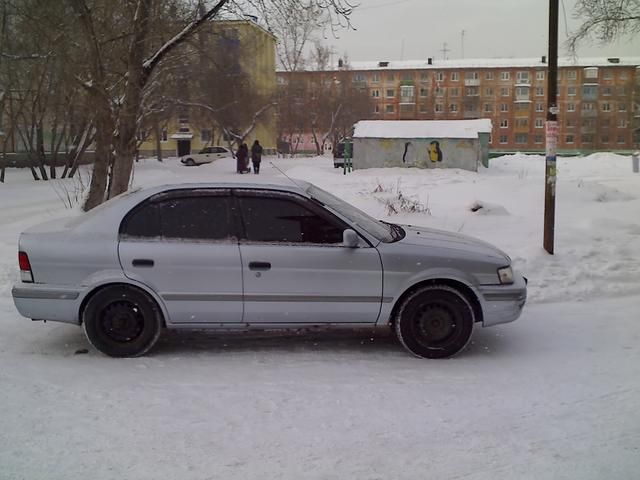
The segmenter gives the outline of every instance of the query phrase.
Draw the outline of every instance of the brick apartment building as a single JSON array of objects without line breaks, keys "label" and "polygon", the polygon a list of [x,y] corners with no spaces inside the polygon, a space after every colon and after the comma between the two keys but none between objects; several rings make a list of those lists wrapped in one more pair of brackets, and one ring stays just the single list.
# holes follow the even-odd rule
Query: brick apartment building
[{"label": "brick apartment building", "polygon": [[[487,59],[357,62],[322,71],[278,72],[278,83],[281,87],[294,80],[305,82],[312,91],[314,85],[324,85],[338,78],[349,80],[355,88],[368,91],[371,98],[371,113],[366,119],[400,120],[461,119],[490,118],[493,124],[491,147],[493,151],[543,151],[547,100],[547,66],[545,56],[538,59]],[[612,58],[558,59],[559,150],[566,152],[582,152],[598,150],[625,151],[638,148],[640,141],[640,57],[628,58]]]}]

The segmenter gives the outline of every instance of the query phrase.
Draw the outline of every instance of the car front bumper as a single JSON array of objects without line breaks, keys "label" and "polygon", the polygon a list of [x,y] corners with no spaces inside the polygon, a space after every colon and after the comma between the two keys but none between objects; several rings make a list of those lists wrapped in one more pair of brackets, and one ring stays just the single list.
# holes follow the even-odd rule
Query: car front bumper
[{"label": "car front bumper", "polygon": [[520,316],[527,299],[527,279],[514,270],[514,283],[510,285],[502,285],[480,286],[480,292],[483,298],[483,326],[486,327],[514,321]]}]

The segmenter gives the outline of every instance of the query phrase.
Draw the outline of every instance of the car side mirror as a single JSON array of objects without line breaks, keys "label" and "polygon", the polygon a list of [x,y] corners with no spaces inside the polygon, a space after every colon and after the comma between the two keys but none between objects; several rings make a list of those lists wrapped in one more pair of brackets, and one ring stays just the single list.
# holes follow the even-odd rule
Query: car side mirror
[{"label": "car side mirror", "polygon": [[343,233],[343,243],[346,247],[351,248],[356,248],[359,244],[359,236],[354,230],[350,229],[346,229]]}]

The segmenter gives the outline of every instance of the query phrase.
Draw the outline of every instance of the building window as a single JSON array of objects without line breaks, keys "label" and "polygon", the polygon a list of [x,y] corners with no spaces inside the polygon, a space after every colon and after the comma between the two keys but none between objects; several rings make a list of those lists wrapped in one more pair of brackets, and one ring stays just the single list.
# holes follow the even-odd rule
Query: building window
[{"label": "building window", "polygon": [[380,75],[377,73],[373,73],[371,81],[374,83],[379,83],[380,79]]},{"label": "building window", "polygon": [[619,77],[620,80],[625,80],[629,77],[628,76],[627,72],[623,70],[623,71],[620,72]]},{"label": "building window", "polygon": [[593,97],[597,96],[597,88],[596,86],[584,85],[582,88],[582,95],[585,97],[589,96]]},{"label": "building window", "polygon": [[168,140],[168,132],[166,127],[163,127],[161,133],[161,142],[167,142]]},{"label": "building window", "polygon": [[606,144],[610,143],[609,142],[609,135],[605,134],[601,136],[601,143]]},{"label": "building window", "polygon": [[535,106],[535,111],[538,112],[544,112],[544,105],[541,103],[536,103]]},{"label": "building window", "polygon": [[473,71],[471,72],[466,72],[465,75],[465,79],[468,80],[475,80],[479,79],[479,77],[478,72]]},{"label": "building window", "polygon": [[506,103],[501,103],[500,106],[500,111],[503,112],[508,112],[508,104]]},{"label": "building window", "polygon": [[567,95],[570,96],[575,96],[576,94],[576,87],[574,86],[569,86],[567,89]]},{"label": "building window", "polygon": [[459,73],[457,72],[451,72],[451,81],[458,81],[459,79]]},{"label": "building window", "polygon": [[602,88],[602,95],[604,96],[608,96],[612,95],[612,88],[608,86],[606,86]]},{"label": "building window", "polygon": [[625,142],[625,136],[620,134],[620,135],[617,136],[617,143],[620,144],[624,144]]},{"label": "building window", "polygon": [[581,143],[585,144],[586,143],[593,143],[593,134],[582,134],[581,137]]},{"label": "building window", "polygon": [[420,81],[423,82],[427,82],[428,80],[428,74],[425,72],[421,72],[420,77]]},{"label": "building window", "polygon": [[427,113],[428,109],[426,104],[421,104],[420,107],[420,113]]},{"label": "building window", "polygon": [[582,111],[593,111],[594,109],[595,104],[590,102],[583,102],[581,106]]},{"label": "building window", "polygon": [[536,87],[536,96],[544,96],[544,87]]},{"label": "building window", "polygon": [[428,95],[428,89],[426,88],[420,88],[420,97],[427,97]]},{"label": "building window", "polygon": [[567,106],[567,112],[575,112],[575,104],[573,103],[568,103]]},{"label": "building window", "polygon": [[442,82],[440,81],[444,81],[444,73],[442,72],[437,72],[436,75],[436,80]]},{"label": "building window", "polygon": [[516,103],[515,106],[515,111],[518,112],[528,112],[530,108],[530,103],[526,102],[527,103]]},{"label": "building window", "polygon": [[436,103],[435,106],[435,112],[438,113],[442,113],[443,111],[443,104],[439,103]]},{"label": "building window", "polygon": [[202,129],[200,133],[201,141],[203,143],[207,143],[211,142],[212,138],[212,130],[210,129]]},{"label": "building window", "polygon": [[501,72],[501,79],[502,81],[506,81],[510,80],[510,72],[508,71],[505,71]]},{"label": "building window", "polygon": [[395,109],[394,110],[394,105],[386,105],[385,108],[385,112],[388,113],[394,113]]},{"label": "building window", "polygon": [[435,94],[437,97],[441,97],[444,96],[444,88],[438,86],[438,87],[435,88]]},{"label": "building window", "polygon": [[584,70],[584,78],[587,79],[597,79],[598,77],[598,68],[596,67],[586,67]]},{"label": "building window", "polygon": [[617,123],[617,127],[620,128],[626,128],[627,126],[627,120],[624,118],[619,118]]},{"label": "building window", "polygon": [[488,80],[493,80],[494,78],[493,72],[491,71],[486,71],[485,74],[485,79]]},{"label": "building window", "polygon": [[543,142],[543,135],[539,134],[536,134],[534,138],[536,140],[534,140],[536,144],[542,144]]},{"label": "building window", "polygon": [[519,83],[529,83],[529,72],[525,71],[518,71],[516,77],[516,82]]},{"label": "building window", "polygon": [[485,90],[485,96],[493,97],[494,95],[494,91],[493,87],[486,87]]},{"label": "building window", "polygon": [[519,118],[516,118],[515,122],[515,126],[518,127],[528,127],[528,118],[524,118],[523,117]]},{"label": "building window", "polygon": [[184,112],[182,113],[180,113],[178,117],[178,123],[181,124],[188,124],[189,122],[189,117],[188,113]]},{"label": "building window", "polygon": [[528,134],[524,133],[520,133],[515,135],[515,143],[518,144],[524,144],[528,143]]},{"label": "building window", "polygon": [[614,79],[613,78],[613,74],[611,70],[605,70],[603,73],[603,79],[608,80]]},{"label": "building window", "polygon": [[472,87],[466,87],[466,92],[465,90],[466,96],[479,96],[479,87],[475,86],[470,86]]},{"label": "building window", "polygon": [[190,132],[190,128],[187,126],[180,126],[178,130],[179,133],[188,133]]},{"label": "building window", "polygon": [[568,144],[573,144],[574,142],[574,135],[572,134],[567,134],[565,137],[565,143]]},{"label": "building window", "polygon": [[413,81],[413,74],[409,72],[406,72],[402,74],[402,80],[405,81]]},{"label": "building window", "polygon": [[545,71],[539,70],[540,71],[536,71],[536,80],[541,81],[543,81],[545,78]]},{"label": "building window", "polygon": [[583,119],[582,122],[582,127],[588,128],[592,128],[595,127],[596,122],[595,119]]},{"label": "building window", "polygon": [[401,101],[412,101],[414,97],[414,86],[401,86],[400,89]]},{"label": "building window", "polygon": [[502,144],[507,144],[508,142],[508,136],[506,135],[500,135],[499,139],[499,143]]},{"label": "building window", "polygon": [[493,107],[492,104],[486,103],[485,102],[483,109],[483,110],[485,113],[489,113],[493,111]]},{"label": "building window", "polygon": [[363,82],[365,81],[365,77],[364,74],[358,73],[359,74],[355,74],[353,78],[353,82]]},{"label": "building window", "polygon": [[375,98],[379,98],[380,96],[380,90],[378,89],[375,89],[371,90],[371,96]]},{"label": "building window", "polygon": [[393,89],[387,89],[386,92],[386,96],[387,98],[391,98],[395,97],[395,90]]},{"label": "building window", "polygon": [[611,107],[610,103],[602,103],[601,108],[603,112],[609,112],[611,111]]},{"label": "building window", "polygon": [[618,90],[618,94],[621,96],[626,96],[627,94],[627,88],[624,86],[620,86]]},{"label": "building window", "polygon": [[500,91],[501,96],[506,97],[508,97],[510,94],[510,88],[508,87],[502,87],[501,86]]},{"label": "building window", "polygon": [[415,108],[414,104],[400,104],[399,109],[400,113],[408,114],[409,113],[413,113],[415,112]]},{"label": "building window", "polygon": [[540,118],[536,118],[535,121],[535,128],[544,128],[544,119]]},{"label": "building window", "polygon": [[387,73],[385,78],[387,83],[392,82],[395,80],[395,75],[392,73]]},{"label": "building window", "polygon": [[618,103],[618,111],[621,112],[626,112],[627,110],[627,104],[625,103]]},{"label": "building window", "polygon": [[571,70],[567,72],[567,79],[570,80],[576,80],[577,76],[577,72],[575,70]]},{"label": "building window", "polygon": [[574,119],[566,119],[566,120],[565,124],[567,128],[574,128],[576,125],[576,120]]},{"label": "building window", "polygon": [[458,104],[456,103],[451,103],[449,106],[449,111],[453,113],[459,112],[458,111]]},{"label": "building window", "polygon": [[453,87],[455,88],[450,88],[449,93],[450,91],[450,97],[458,97],[459,95],[459,88],[457,87]]},{"label": "building window", "polygon": [[508,119],[501,119],[500,122],[500,128],[508,128]]},{"label": "building window", "polygon": [[380,113],[380,109],[379,105],[375,104],[373,112],[376,114],[379,114]]}]

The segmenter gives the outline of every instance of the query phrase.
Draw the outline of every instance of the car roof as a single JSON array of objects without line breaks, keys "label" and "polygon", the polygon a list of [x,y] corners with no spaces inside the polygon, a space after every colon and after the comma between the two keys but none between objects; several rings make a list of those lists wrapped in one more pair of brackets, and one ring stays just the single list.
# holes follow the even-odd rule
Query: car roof
[{"label": "car roof", "polygon": [[285,178],[280,182],[271,178],[265,181],[254,180],[250,181],[203,182],[185,183],[157,185],[140,189],[136,196],[142,196],[146,197],[153,194],[174,190],[205,189],[218,188],[249,189],[259,188],[264,190],[285,191],[304,195],[308,196],[307,190],[311,185],[309,182]]}]

